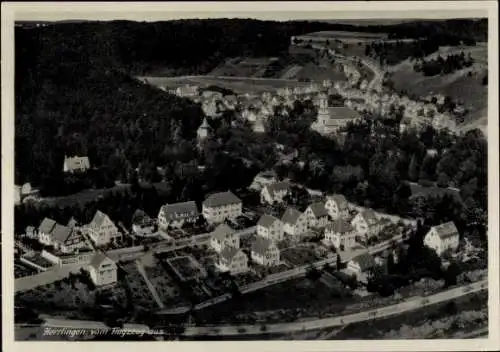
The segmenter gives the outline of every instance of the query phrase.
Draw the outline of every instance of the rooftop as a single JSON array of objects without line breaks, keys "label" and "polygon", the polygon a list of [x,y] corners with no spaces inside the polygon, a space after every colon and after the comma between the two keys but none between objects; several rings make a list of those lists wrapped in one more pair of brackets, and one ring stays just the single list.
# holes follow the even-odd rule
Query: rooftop
[{"label": "rooftop", "polygon": [[297,210],[294,208],[289,207],[285,212],[282,217],[282,222],[285,223],[292,225],[296,225],[295,224],[301,215],[302,213]]},{"label": "rooftop", "polygon": [[227,205],[231,204],[235,204],[242,203],[242,201],[235,195],[230,191],[226,191],[228,192],[222,192],[213,194],[208,196],[204,202],[203,205],[209,207],[215,207]]}]

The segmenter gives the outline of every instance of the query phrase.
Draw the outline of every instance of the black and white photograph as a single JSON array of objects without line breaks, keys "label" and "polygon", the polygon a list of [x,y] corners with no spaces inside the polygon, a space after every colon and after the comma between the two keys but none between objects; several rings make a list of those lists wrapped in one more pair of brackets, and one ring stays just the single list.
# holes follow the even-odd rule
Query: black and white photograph
[{"label": "black and white photograph", "polygon": [[[46,11],[42,3],[32,7],[11,3],[9,18],[2,16],[2,100],[11,105],[2,112],[2,248],[3,312],[12,343],[59,341],[161,342],[218,341],[329,341],[330,351],[345,340],[361,340],[373,352],[378,341],[443,340],[498,342],[498,296],[498,251],[498,32],[497,2],[480,1],[463,11],[438,9],[439,2],[410,2],[419,8],[402,10],[405,2],[375,2],[323,3],[324,12],[302,3],[305,11],[287,10],[287,3],[266,3],[274,10],[234,11],[220,4],[205,12],[188,5],[157,3],[163,10],[136,7],[127,12],[126,4],[113,3],[117,13],[84,6],[63,2]],[[348,12],[335,9],[350,5]]]}]

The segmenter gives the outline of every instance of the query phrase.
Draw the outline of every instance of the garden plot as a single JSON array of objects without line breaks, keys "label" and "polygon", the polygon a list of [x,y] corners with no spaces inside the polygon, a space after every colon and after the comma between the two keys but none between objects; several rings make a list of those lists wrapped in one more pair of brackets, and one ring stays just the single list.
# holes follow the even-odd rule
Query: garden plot
[{"label": "garden plot", "polygon": [[121,266],[121,267],[125,273],[125,277],[123,281],[125,282],[129,289],[134,305],[142,308],[148,310],[155,309],[157,305],[153,298],[149,289],[141,274],[138,271],[135,262],[131,262]]},{"label": "garden plot", "polygon": [[174,307],[186,303],[181,294],[181,290],[171,277],[165,272],[159,262],[155,262],[154,265],[148,266],[145,265],[144,268],[149,280],[155,288],[162,303],[167,307]]},{"label": "garden plot", "polygon": [[309,264],[321,259],[317,254],[315,248],[309,247],[295,246],[297,247],[292,247],[282,250],[280,256],[283,261],[292,265],[293,266],[301,266]]},{"label": "garden plot", "polygon": [[198,279],[206,276],[206,272],[196,260],[191,256],[186,255],[184,256],[180,256],[173,258],[166,259],[166,261],[181,281],[185,281]]}]

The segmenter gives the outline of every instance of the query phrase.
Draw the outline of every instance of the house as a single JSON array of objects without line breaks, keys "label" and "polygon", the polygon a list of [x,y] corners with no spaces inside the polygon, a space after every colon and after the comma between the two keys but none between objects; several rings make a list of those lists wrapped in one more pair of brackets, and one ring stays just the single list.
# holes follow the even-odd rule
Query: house
[{"label": "house", "polygon": [[264,214],[259,220],[257,224],[257,235],[260,237],[269,239],[277,242],[283,240],[284,234],[283,225],[281,221],[277,218],[270,215]]},{"label": "house", "polygon": [[283,224],[283,229],[285,234],[292,236],[299,236],[305,233],[308,228],[306,215],[293,208],[289,207],[283,215],[281,220]]},{"label": "house", "polygon": [[375,259],[367,252],[356,257],[349,261],[347,265],[347,269],[354,274],[361,280],[365,280],[369,276],[371,271],[375,268],[376,264]]},{"label": "house", "polygon": [[348,203],[346,199],[343,195],[338,194],[334,194],[326,197],[325,207],[328,213],[332,219],[337,220],[335,219],[345,218],[349,216],[349,212]]},{"label": "house", "polygon": [[72,216],[68,222],[67,226],[70,228],[74,228],[78,227],[78,223],[74,217],[73,218]]},{"label": "house", "polygon": [[356,229],[356,231],[360,234],[367,236],[377,235],[381,230],[382,225],[376,215],[374,211],[370,209],[359,212],[354,218],[350,224]]},{"label": "house", "polygon": [[185,202],[170,204],[163,205],[160,209],[158,216],[158,225],[161,230],[165,231],[169,227],[177,228],[181,228],[185,223],[194,223],[198,218],[200,214],[196,205],[194,201]]},{"label": "house", "polygon": [[78,156],[70,157],[65,156],[63,167],[63,171],[66,173],[83,172],[89,169],[90,169],[90,165],[89,160],[87,156],[81,157]]},{"label": "house", "polygon": [[425,236],[424,239],[424,244],[430,248],[435,250],[438,255],[440,255],[449,250],[454,251],[458,248],[460,238],[458,230],[455,225],[451,220],[450,222],[444,223],[437,226],[433,226]]},{"label": "house", "polygon": [[80,232],[69,227],[59,224],[51,219],[45,218],[42,222],[38,229],[38,239],[40,243],[48,246],[52,246],[56,249],[64,253],[68,253],[80,248],[85,247],[86,243],[84,238]]},{"label": "house", "polygon": [[155,227],[154,221],[142,210],[138,209],[134,213],[132,217],[132,232],[138,236],[145,236],[152,235],[154,231]]},{"label": "house", "polygon": [[356,234],[355,230],[348,221],[341,218],[326,226],[324,234],[324,243],[328,245],[332,245],[338,249],[345,250],[356,246]]},{"label": "house", "polygon": [[210,245],[216,252],[220,253],[225,247],[230,246],[236,248],[240,248],[239,236],[235,232],[235,230],[230,227],[226,224],[219,224],[216,228],[211,234]]},{"label": "house", "polygon": [[218,262],[216,263],[216,267],[221,271],[225,272],[229,272],[234,275],[248,271],[248,257],[241,249],[229,246],[227,246],[221,251]]},{"label": "house", "polygon": [[212,223],[218,223],[222,222],[226,219],[234,219],[242,214],[242,201],[235,195],[230,191],[213,194],[207,197],[202,206],[202,212],[207,222]]},{"label": "house", "polygon": [[199,142],[206,140],[210,135],[212,129],[208,122],[206,118],[204,118],[201,125],[199,127],[197,131],[197,135],[198,141]]},{"label": "house", "polygon": [[251,251],[251,256],[252,260],[261,265],[266,266],[276,266],[280,264],[280,252],[278,248],[275,243],[271,240],[257,236],[252,244]]},{"label": "house", "polygon": [[88,231],[89,236],[96,246],[105,245],[113,241],[121,239],[121,234],[118,229],[108,216],[102,212],[98,210],[95,215],[91,222],[87,225]]},{"label": "house", "polygon": [[281,203],[283,202],[283,198],[289,193],[290,189],[290,183],[287,181],[283,181],[281,182],[273,183],[265,186],[261,191],[261,203],[263,204],[267,203],[268,204],[273,204],[274,202]]},{"label": "house", "polygon": [[251,189],[261,191],[264,186],[279,182],[278,181],[278,177],[276,173],[272,170],[269,170],[261,172],[255,176],[252,183],[249,187]]},{"label": "house", "polygon": [[87,269],[94,284],[98,287],[106,286],[115,284],[117,281],[117,267],[115,262],[108,257],[102,252],[99,252],[94,255]]},{"label": "house", "polygon": [[329,220],[329,216],[324,203],[320,202],[316,202],[308,206],[304,213],[305,213],[308,223],[308,227],[322,227],[326,226]]},{"label": "house", "polygon": [[266,129],[263,119],[263,118],[260,114],[256,119],[252,125],[252,130],[256,133],[265,133]]}]

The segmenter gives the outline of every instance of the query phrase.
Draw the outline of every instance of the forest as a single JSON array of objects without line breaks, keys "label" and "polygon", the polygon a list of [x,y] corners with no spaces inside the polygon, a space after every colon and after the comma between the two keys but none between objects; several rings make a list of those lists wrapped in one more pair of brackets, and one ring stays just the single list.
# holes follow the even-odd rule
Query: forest
[{"label": "forest", "polygon": [[433,76],[441,74],[449,74],[461,69],[470,67],[473,65],[474,61],[470,54],[466,57],[463,51],[459,54],[446,56],[446,58],[439,56],[435,59],[427,60],[420,60],[414,64],[414,72],[422,72],[426,76]]}]

